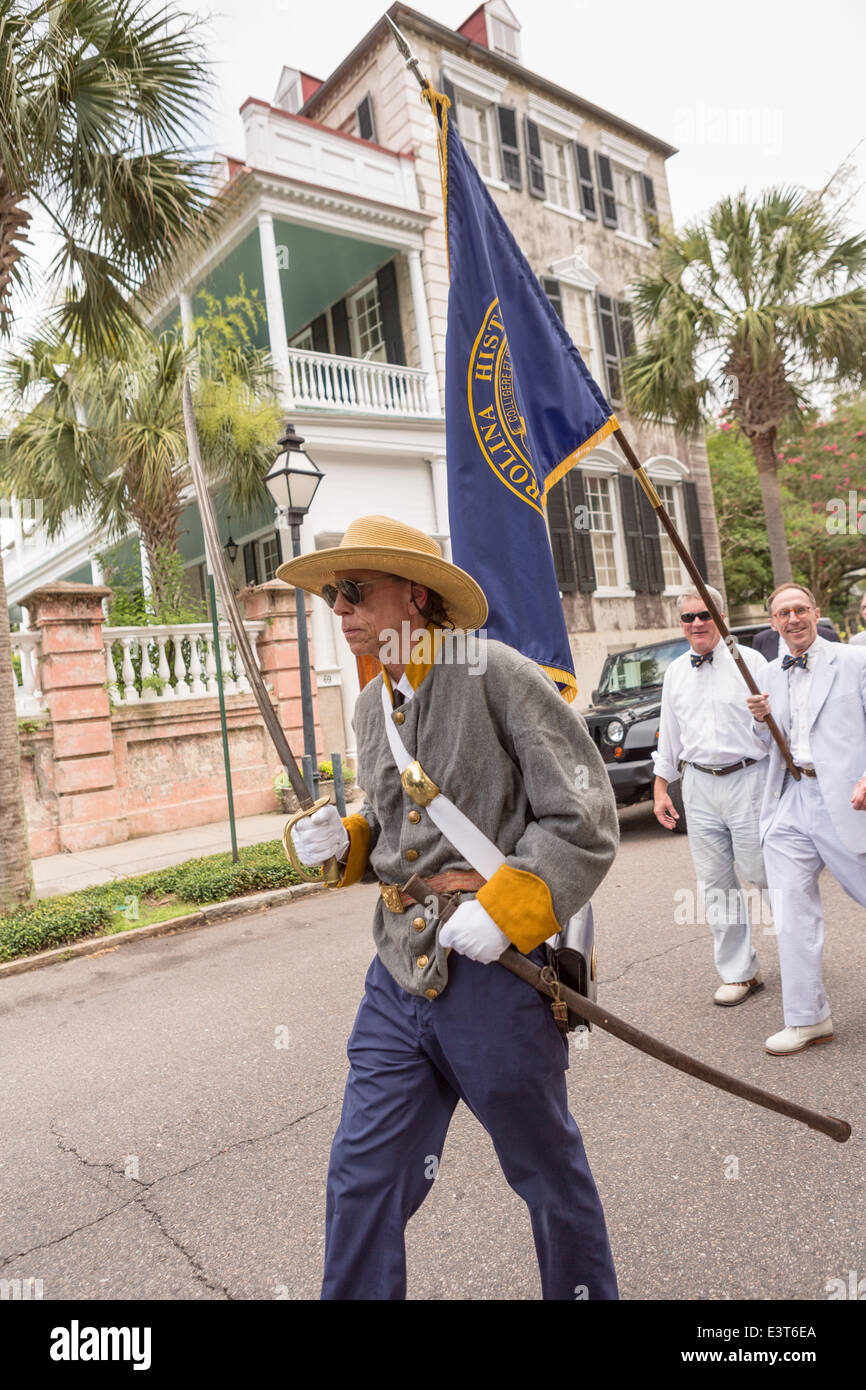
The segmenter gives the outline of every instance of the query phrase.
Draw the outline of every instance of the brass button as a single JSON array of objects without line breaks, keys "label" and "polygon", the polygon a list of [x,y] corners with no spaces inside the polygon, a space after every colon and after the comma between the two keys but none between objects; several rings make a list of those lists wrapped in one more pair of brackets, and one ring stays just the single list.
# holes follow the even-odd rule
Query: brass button
[{"label": "brass button", "polygon": [[393,722],[399,725],[403,724],[405,720],[405,713],[401,710],[397,710],[393,715]]},{"label": "brass button", "polygon": [[421,820],[420,811],[413,809],[408,814],[407,820],[412,824],[416,824]]},{"label": "brass button", "polygon": [[417,958],[417,965],[419,969],[423,969],[427,966],[428,962],[428,955],[422,955]]},{"label": "brass button", "polygon": [[419,852],[415,849],[411,849],[406,852],[406,856],[405,856],[408,861],[413,862],[419,858]]},{"label": "brass button", "polygon": [[414,929],[418,932],[423,931],[427,924],[425,918],[421,917],[416,917],[412,923]]},{"label": "brass button", "polygon": [[436,998],[438,994],[438,990],[432,988],[425,990],[425,997],[432,1000]]}]

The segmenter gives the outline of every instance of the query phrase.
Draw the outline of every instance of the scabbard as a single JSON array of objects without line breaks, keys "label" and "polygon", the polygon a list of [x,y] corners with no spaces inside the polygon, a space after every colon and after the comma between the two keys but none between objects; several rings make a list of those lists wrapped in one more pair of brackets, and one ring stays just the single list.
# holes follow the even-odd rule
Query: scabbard
[{"label": "scabbard", "polygon": [[[791,1118],[843,1144],[851,1137],[851,1126],[847,1121],[815,1111],[723,1072],[679,1050],[626,1022],[571,988],[559,982],[555,988],[543,978],[542,971],[534,962],[510,945],[499,959],[498,963],[553,1000],[557,991],[570,1009],[631,1046],[686,1074],[747,1101]],[[439,918],[442,924],[459,904],[460,894],[446,895],[433,893],[420,875],[412,875],[402,890],[426,906],[432,896],[441,907]]]}]

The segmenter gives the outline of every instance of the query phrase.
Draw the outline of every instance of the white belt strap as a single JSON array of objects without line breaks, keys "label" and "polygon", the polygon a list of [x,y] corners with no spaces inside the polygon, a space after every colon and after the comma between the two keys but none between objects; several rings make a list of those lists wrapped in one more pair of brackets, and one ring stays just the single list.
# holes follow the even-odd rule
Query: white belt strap
[{"label": "white belt strap", "polygon": [[[505,857],[494,843],[490,840],[441,791],[425,809],[433,822],[445,837],[467,862],[486,879],[490,879],[499,867],[506,862]],[[382,700],[387,737],[393,758],[401,774],[413,761],[402,742],[393,723],[391,705],[387,689],[383,680],[382,689]]]}]

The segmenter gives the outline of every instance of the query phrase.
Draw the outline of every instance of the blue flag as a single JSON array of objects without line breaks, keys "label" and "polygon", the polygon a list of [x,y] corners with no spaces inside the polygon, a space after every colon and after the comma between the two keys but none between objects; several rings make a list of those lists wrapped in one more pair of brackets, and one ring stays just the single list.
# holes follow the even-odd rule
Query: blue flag
[{"label": "blue flag", "polygon": [[450,285],[446,353],[446,428],[449,513],[453,560],[479,582],[489,601],[488,634],[537,661],[557,682],[566,700],[575,698],[577,687],[544,511],[549,488],[619,425],[470,160],[446,112],[445,136],[447,176],[444,185],[450,269]]}]

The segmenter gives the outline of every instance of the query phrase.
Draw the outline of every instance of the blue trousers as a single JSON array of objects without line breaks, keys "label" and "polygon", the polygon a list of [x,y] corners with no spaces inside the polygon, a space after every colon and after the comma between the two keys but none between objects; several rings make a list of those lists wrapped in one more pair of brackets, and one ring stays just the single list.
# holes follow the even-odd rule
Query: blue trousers
[{"label": "blue trousers", "polygon": [[480,965],[452,951],[447,988],[433,1001],[404,992],[376,957],[368,970],[365,992],[348,1045],[350,1068],[340,1123],[332,1145],[327,1187],[325,1263],[323,1300],[402,1300],[406,1292],[405,1225],[431,1190],[455,1105],[462,1099],[490,1135],[506,1179],[529,1207],[544,1300],[617,1299],[618,1291],[603,1211],[576,1123],[569,1113],[564,1073],[568,1066],[568,1042],[555,1027],[548,1002],[533,988],[496,964]]}]

